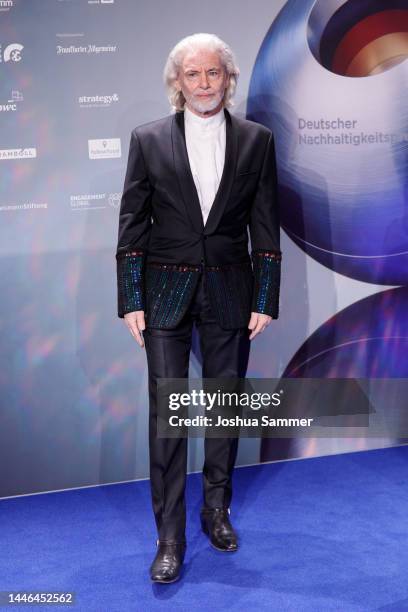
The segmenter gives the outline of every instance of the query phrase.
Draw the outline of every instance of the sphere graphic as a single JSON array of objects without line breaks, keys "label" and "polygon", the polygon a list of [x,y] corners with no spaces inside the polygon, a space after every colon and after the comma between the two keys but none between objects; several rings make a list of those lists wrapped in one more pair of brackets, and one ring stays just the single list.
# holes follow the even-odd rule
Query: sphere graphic
[{"label": "sphere graphic", "polygon": [[[408,378],[408,319],[406,315],[408,311],[408,286],[393,289],[389,289],[360,300],[334,315],[313,333],[298,350],[287,366],[282,376],[289,378]],[[408,405],[408,398],[404,404]]]},{"label": "sphere graphic", "polygon": [[408,0],[288,0],[269,30],[258,53],[250,83],[247,117],[268,126],[274,132],[277,156],[282,227],[293,241],[309,255],[330,269],[358,280],[385,285],[402,285],[408,282],[408,104]]}]

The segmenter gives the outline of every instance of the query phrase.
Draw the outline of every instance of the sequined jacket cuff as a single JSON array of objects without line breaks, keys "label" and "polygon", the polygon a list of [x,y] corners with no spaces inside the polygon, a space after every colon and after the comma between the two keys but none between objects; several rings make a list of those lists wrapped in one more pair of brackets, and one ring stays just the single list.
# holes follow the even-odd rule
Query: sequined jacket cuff
[{"label": "sequined jacket cuff", "polygon": [[282,256],[280,251],[270,251],[258,249],[252,252],[251,256],[253,265],[254,279],[254,286],[251,311],[270,315],[273,319],[277,319],[279,315],[279,300],[281,269],[281,260]]},{"label": "sequined jacket cuff", "polygon": [[116,253],[117,269],[118,297],[118,315],[121,319],[127,313],[139,310],[144,310],[145,304],[143,286],[143,274],[145,254],[142,249],[125,252]]}]

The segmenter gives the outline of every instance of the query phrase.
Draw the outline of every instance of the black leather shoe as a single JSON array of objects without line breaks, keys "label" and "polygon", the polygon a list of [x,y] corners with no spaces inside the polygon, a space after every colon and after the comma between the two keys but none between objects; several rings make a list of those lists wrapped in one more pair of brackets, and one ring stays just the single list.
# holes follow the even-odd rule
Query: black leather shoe
[{"label": "black leather shoe", "polygon": [[224,508],[206,509],[203,508],[200,512],[201,524],[203,532],[208,535],[211,543],[217,550],[229,552],[236,551],[238,548],[237,536],[231,524],[229,517],[229,510]]},{"label": "black leather shoe", "polygon": [[150,568],[150,576],[152,581],[162,583],[171,583],[177,581],[180,577],[180,572],[184,559],[186,548],[186,543],[178,542],[174,540],[157,540],[157,550],[156,555]]}]

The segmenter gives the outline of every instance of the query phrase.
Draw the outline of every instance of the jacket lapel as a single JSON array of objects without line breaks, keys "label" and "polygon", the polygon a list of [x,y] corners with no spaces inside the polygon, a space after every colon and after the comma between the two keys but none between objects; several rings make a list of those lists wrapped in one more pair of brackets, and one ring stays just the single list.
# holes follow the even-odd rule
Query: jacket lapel
[{"label": "jacket lapel", "polygon": [[219,187],[205,225],[204,224],[199,199],[190,167],[186,144],[184,122],[184,112],[175,112],[172,123],[172,141],[174,164],[187,214],[195,231],[201,234],[210,234],[215,230],[221,218],[228,199],[234,178],[237,160],[238,142],[238,127],[234,118],[227,109],[224,109],[226,124],[226,145],[224,167]]}]

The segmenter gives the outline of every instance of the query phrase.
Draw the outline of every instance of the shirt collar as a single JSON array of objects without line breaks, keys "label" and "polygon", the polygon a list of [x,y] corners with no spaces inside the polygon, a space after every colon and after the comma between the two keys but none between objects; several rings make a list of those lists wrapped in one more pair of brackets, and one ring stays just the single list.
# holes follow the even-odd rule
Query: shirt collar
[{"label": "shirt collar", "polygon": [[209,117],[201,117],[189,110],[186,105],[184,111],[185,122],[190,126],[198,130],[205,132],[211,131],[219,127],[225,120],[224,107],[222,107],[218,113]]}]

